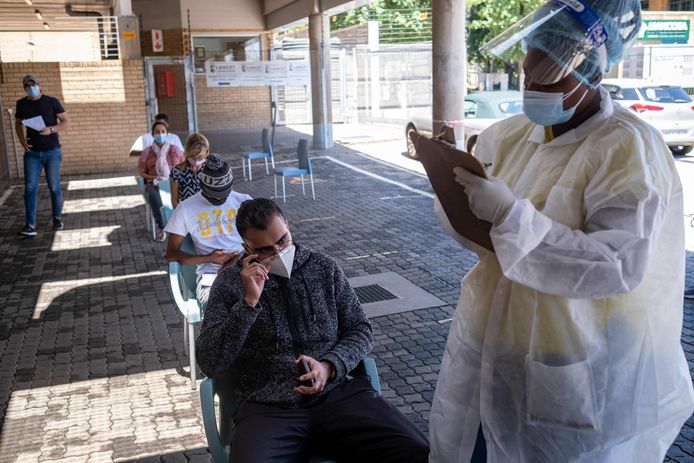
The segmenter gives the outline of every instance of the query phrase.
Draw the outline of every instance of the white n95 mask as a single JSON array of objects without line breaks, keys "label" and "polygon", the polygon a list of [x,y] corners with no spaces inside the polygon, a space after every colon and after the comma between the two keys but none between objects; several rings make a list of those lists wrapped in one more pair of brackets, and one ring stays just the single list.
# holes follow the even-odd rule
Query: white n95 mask
[{"label": "white n95 mask", "polygon": [[269,273],[289,279],[291,274],[295,252],[295,245],[293,243],[274,257],[272,261]]}]

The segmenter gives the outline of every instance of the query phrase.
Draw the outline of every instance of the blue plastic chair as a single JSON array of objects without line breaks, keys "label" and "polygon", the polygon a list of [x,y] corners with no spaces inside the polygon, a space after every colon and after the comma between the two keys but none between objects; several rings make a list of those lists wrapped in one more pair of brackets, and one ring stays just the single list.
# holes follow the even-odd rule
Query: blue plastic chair
[{"label": "blue plastic chair", "polygon": [[[172,293],[177,307],[183,316],[184,350],[188,355],[190,366],[191,389],[196,389],[196,360],[194,343],[195,339],[195,326],[202,321],[202,307],[196,296],[197,277],[195,265],[183,265],[178,262],[169,262],[169,279]],[[180,250],[190,254],[197,254],[190,234],[186,236]],[[173,209],[163,206],[161,210],[165,223],[170,219]]]},{"label": "blue plastic chair", "polygon": [[305,139],[300,139],[297,150],[298,160],[298,168],[294,167],[281,167],[273,169],[274,175],[274,197],[277,198],[277,178],[278,176],[282,178],[282,182],[283,202],[286,202],[285,177],[300,176],[301,178],[302,192],[305,198],[304,174],[310,177],[312,197],[315,201],[315,194],[311,161],[308,156],[308,141]]},{"label": "blue plastic chair", "polygon": [[[232,444],[233,434],[233,417],[235,410],[234,398],[226,397],[219,397],[219,418],[215,410],[215,399],[217,383],[213,378],[208,377],[201,382],[200,395],[204,427],[209,449],[214,463],[243,463],[230,461],[230,455],[227,447]],[[378,395],[382,394],[376,365],[373,359],[366,356],[357,366],[351,374],[353,376],[357,374],[366,375],[370,378],[371,385]],[[318,456],[314,456],[309,462],[314,463],[333,463],[335,461]]]},{"label": "blue plastic chair", "polygon": [[150,209],[150,206],[145,196],[145,188],[144,179],[138,176],[137,181],[140,192],[143,195],[145,207],[145,221],[148,233],[152,233],[152,239],[154,239],[156,235],[156,225]]},{"label": "blue plastic chair", "polygon": [[243,152],[243,175],[246,180],[246,160],[248,163],[248,180],[252,181],[251,159],[264,159],[266,171],[266,175],[269,175],[268,159],[270,159],[273,169],[275,168],[273,152],[269,137],[269,132],[267,128],[263,128],[261,133],[262,151],[260,152]]},{"label": "blue plastic chair", "polygon": [[170,179],[166,179],[168,180],[162,181],[158,184],[160,196],[162,201],[162,206],[167,207],[173,209],[171,194]]},{"label": "blue plastic chair", "polygon": [[162,216],[164,227],[166,227],[167,223],[173,212],[173,210],[170,206],[163,205],[160,209],[161,214]]}]

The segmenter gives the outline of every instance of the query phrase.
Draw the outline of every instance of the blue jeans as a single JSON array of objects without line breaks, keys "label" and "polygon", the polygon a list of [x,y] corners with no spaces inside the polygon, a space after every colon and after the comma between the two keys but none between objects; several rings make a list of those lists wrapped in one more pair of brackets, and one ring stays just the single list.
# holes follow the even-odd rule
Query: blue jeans
[{"label": "blue jeans", "polygon": [[144,193],[146,201],[149,203],[152,215],[159,229],[163,230],[164,226],[163,219],[161,212],[162,202],[158,187],[151,184],[146,184],[145,187],[145,193]]},{"label": "blue jeans", "polygon": [[24,153],[25,189],[25,207],[27,224],[36,226],[36,216],[40,176],[42,167],[44,168],[51,197],[52,210],[54,219],[61,218],[62,206],[62,192],[60,182],[60,167],[62,159],[61,149],[59,147],[45,151],[29,151]]}]

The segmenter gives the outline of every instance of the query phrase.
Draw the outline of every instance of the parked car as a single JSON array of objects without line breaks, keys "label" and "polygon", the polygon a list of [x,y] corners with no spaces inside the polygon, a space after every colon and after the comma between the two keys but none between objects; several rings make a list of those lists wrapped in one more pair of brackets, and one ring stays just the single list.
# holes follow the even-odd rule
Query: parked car
[{"label": "parked car", "polygon": [[680,155],[688,154],[694,147],[694,104],[691,98],[680,86],[670,85],[659,85],[646,80],[628,79],[605,79],[602,84],[609,92],[613,100],[621,105],[634,111],[642,118],[660,131],[673,154]]},{"label": "parked car", "polygon": [[[518,91],[484,91],[467,94],[464,101],[465,129],[465,140],[466,144],[470,137],[479,133],[494,123],[505,118],[522,112],[522,93]],[[405,133],[407,149],[406,155],[417,160],[416,150],[408,135],[412,130],[431,136],[432,128],[432,122],[431,113],[427,116],[415,116],[406,124]]]}]

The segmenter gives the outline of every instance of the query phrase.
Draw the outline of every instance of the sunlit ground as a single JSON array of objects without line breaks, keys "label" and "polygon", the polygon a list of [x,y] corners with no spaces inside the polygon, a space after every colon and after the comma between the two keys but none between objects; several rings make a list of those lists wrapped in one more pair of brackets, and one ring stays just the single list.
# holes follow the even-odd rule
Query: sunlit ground
[{"label": "sunlit ground", "polygon": [[[188,449],[206,447],[199,411],[197,391],[191,391],[189,379],[172,368],[156,370],[46,386],[14,389],[5,412],[0,445],[0,457],[13,454],[15,462],[58,461],[102,462],[123,461],[153,455],[170,454]],[[140,194],[121,195],[103,196],[103,189],[136,185],[135,177],[114,177],[106,179],[70,181],[66,190],[102,190],[95,198],[67,200],[64,207],[65,214],[80,214],[109,210],[117,211],[142,206],[144,202]],[[165,278],[163,269],[148,272],[69,279],[56,274],[52,280],[41,283],[33,313],[32,320],[43,320],[45,310],[63,295],[78,288],[140,278]],[[87,228],[69,228],[55,233],[51,247],[52,252],[74,251],[85,248],[113,247],[110,237],[122,224]],[[358,149],[378,159],[421,173],[421,164],[403,157],[404,141],[393,128],[391,141],[358,145]],[[676,163],[684,190],[684,213],[694,215],[694,157],[681,157]],[[694,252],[694,227],[690,227],[690,218],[685,216],[686,249]],[[305,221],[333,221],[336,217],[325,215]],[[356,260],[375,256],[371,254],[346,258]],[[292,185],[292,194],[301,194],[297,186]],[[145,352],[140,362],[148,355],[157,355],[157,352]],[[69,365],[72,359],[68,356],[63,363]],[[398,252],[390,249],[382,255]]]},{"label": "sunlit ground", "polygon": [[677,157],[676,164],[682,185],[684,194],[684,208],[685,244],[687,251],[694,252],[694,228],[691,221],[694,219],[694,157]]}]

